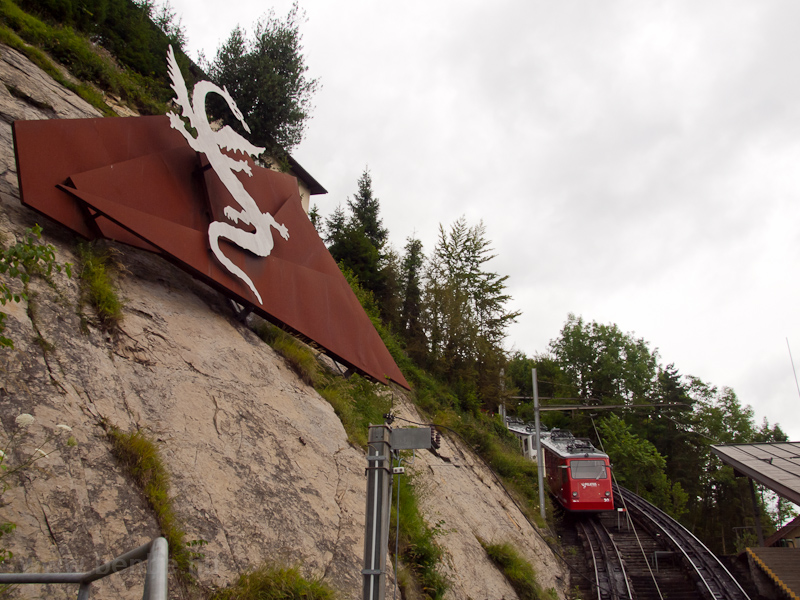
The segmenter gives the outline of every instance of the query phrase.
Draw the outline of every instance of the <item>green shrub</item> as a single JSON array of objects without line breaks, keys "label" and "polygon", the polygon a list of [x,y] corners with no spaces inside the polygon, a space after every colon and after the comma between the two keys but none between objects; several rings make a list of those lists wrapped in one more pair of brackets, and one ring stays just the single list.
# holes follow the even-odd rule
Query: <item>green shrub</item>
[{"label": "green shrub", "polygon": [[284,358],[290,367],[306,384],[314,386],[319,378],[319,366],[313,352],[304,344],[287,333],[265,321],[261,321],[255,327],[256,333],[277,352]]},{"label": "green shrub", "polygon": [[550,600],[551,594],[543,591],[537,580],[534,568],[517,551],[510,543],[490,544],[479,538],[481,544],[494,564],[498,566],[521,600]]},{"label": "green shrub", "polygon": [[[419,505],[418,491],[414,484],[414,476],[410,474],[395,477],[395,483],[400,488],[400,530],[399,545],[397,538],[397,505],[393,503],[390,521],[390,549],[393,555],[397,544],[400,557],[394,556],[399,567],[403,567],[406,573],[397,577],[406,598],[413,594],[412,588],[421,593],[423,598],[431,600],[440,600],[449,588],[448,580],[437,568],[443,557],[443,550],[437,543],[435,538],[441,531],[438,526],[430,528],[423,517]],[[407,581],[406,575],[410,575],[412,581]],[[396,498],[396,490],[392,494]]]},{"label": "green shrub", "polygon": [[[71,278],[71,266],[68,262],[62,266],[55,259],[55,249],[51,244],[40,244],[42,230],[38,224],[33,227],[25,230],[23,240],[0,252],[0,273],[12,279],[18,279],[23,283],[24,292],[14,292],[5,281],[0,281],[0,305],[5,305],[8,301],[19,302],[28,298],[27,285],[32,275],[39,275],[48,279],[53,272],[60,272],[65,269],[66,274]],[[6,313],[0,312],[0,347],[13,347],[13,340],[2,335],[5,328]],[[29,303],[29,311],[34,308]]]},{"label": "green shrub", "polygon": [[101,250],[92,244],[82,243],[77,247],[81,262],[80,279],[83,298],[95,311],[104,330],[110,330],[116,327],[123,318],[123,304],[119,297],[111,276],[113,269],[111,250]]},{"label": "green shrub", "polygon": [[316,388],[320,395],[330,403],[343,425],[350,441],[353,445],[366,449],[368,440],[369,425],[383,424],[385,414],[391,410],[391,399],[384,394],[378,394],[376,390],[379,384],[375,384],[358,375],[353,375],[346,379],[327,373]]},{"label": "green shrub", "polygon": [[251,572],[241,575],[235,586],[218,591],[213,595],[211,600],[334,600],[336,596],[333,590],[324,583],[318,580],[304,578],[297,568],[284,568],[265,565]]},{"label": "green shrub", "polygon": [[0,28],[0,40],[23,53],[58,82],[79,95],[107,116],[114,116],[113,112],[104,101],[102,95],[92,89],[91,85],[76,84],[67,79],[52,63],[42,50],[66,67],[75,78],[96,85],[105,91],[119,96],[146,114],[160,114],[166,111],[165,104],[153,98],[169,97],[166,83],[138,74],[131,70],[120,69],[109,57],[101,54],[86,36],[78,33],[68,26],[48,24],[21,9],[11,0],[0,0],[0,20],[4,26]]},{"label": "green shrub", "polygon": [[158,447],[140,431],[125,433],[113,426],[109,426],[107,432],[112,444],[112,452],[142,491],[148,504],[153,511],[162,533],[168,543],[170,556],[176,564],[179,575],[184,582],[193,582],[193,569],[192,559],[197,555],[189,549],[193,542],[187,544],[181,522],[175,512],[170,491],[170,478],[161,458]]}]

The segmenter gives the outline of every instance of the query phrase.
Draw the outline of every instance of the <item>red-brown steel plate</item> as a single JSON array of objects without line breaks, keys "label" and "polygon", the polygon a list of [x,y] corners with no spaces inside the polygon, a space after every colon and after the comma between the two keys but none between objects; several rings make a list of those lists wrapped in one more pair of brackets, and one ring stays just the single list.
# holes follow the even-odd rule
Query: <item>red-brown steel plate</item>
[{"label": "red-brown steel plate", "polygon": [[407,383],[301,206],[297,182],[293,177],[251,164],[253,177],[238,176],[262,212],[268,212],[290,232],[286,241],[272,229],[274,246],[270,255],[262,259],[222,239],[221,250],[248,274],[262,298],[261,304],[247,285],[220,264],[209,248],[208,227],[212,219],[223,220],[222,209],[236,203],[202,156],[191,149],[179,133],[171,129],[166,116],[107,119],[18,121],[13,124],[22,202],[89,239],[104,237],[159,253],[243,305],[252,306],[255,311],[271,321],[284,325],[313,341],[339,361],[379,381],[389,379],[407,388]]}]

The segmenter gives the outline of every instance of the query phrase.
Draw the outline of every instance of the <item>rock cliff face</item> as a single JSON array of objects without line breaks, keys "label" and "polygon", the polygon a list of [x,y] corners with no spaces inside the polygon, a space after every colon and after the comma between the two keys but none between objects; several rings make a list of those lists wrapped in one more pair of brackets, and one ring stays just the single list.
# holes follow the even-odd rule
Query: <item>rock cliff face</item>
[{"label": "rock cliff face", "polygon": [[[155,256],[125,247],[112,247],[124,271],[117,282],[125,302],[124,319],[118,334],[108,335],[78,311],[79,292],[76,280],[58,274],[51,285],[39,278],[31,281],[31,301],[5,305],[8,318],[7,334],[17,347],[0,351],[0,445],[14,438],[11,462],[41,449],[48,454],[19,476],[7,480],[0,520],[16,522],[17,530],[0,540],[14,555],[5,570],[45,572],[87,570],[159,535],[157,524],[140,493],[112,455],[103,424],[115,425],[124,431],[142,430],[157,441],[171,477],[176,508],[190,539],[206,540],[197,576],[204,586],[226,586],[240,573],[269,560],[300,566],[306,574],[322,578],[348,599],[360,599],[365,497],[364,454],[351,446],[333,409],[311,388],[302,383],[267,345],[233,318],[224,298]],[[452,599],[497,600],[517,596],[489,561],[476,539],[513,542],[538,570],[541,584],[564,595],[564,571],[536,532],[501,491],[482,463],[452,440],[444,440],[449,462],[426,452],[417,456],[413,465],[424,488],[422,505],[431,524],[443,520],[441,541],[449,558],[442,567],[452,580]],[[20,205],[11,138],[11,123],[17,119],[99,117],[95,110],[57,84],[15,51],[0,45],[0,235],[7,245],[37,221],[44,227],[46,241],[56,246],[59,262],[78,263],[72,234]],[[93,598],[141,598],[142,569],[136,568],[93,584]],[[22,597],[75,598],[76,586],[22,586],[14,593]],[[14,421],[20,412],[34,415],[35,423],[21,430]],[[400,400],[404,417],[419,420],[411,405]],[[177,598],[186,594],[172,581],[171,596]]]}]

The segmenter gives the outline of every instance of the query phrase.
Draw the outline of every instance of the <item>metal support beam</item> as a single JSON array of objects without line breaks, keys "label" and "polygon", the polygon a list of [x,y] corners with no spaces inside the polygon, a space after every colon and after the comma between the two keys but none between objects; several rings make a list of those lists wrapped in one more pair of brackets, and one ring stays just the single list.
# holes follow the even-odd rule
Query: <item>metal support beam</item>
[{"label": "metal support beam", "polygon": [[386,425],[369,427],[366,509],[366,528],[364,545],[363,600],[384,600],[386,583],[386,553],[388,545],[390,507],[390,483],[392,478],[391,461],[391,428]]},{"label": "metal support beam", "polygon": [[761,523],[759,505],[757,501],[755,486],[752,478],[748,478],[754,514],[755,525],[759,547],[764,547],[764,538]]}]

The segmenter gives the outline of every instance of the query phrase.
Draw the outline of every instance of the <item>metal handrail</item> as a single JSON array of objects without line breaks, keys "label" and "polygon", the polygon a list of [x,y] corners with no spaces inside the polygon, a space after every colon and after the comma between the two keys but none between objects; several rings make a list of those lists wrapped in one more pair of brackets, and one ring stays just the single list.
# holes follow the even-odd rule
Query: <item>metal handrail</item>
[{"label": "metal handrail", "polygon": [[90,600],[90,583],[140,563],[147,561],[143,600],[168,600],[168,544],[165,538],[159,537],[104,564],[84,573],[0,573],[0,584],[80,584],[77,600]]}]

